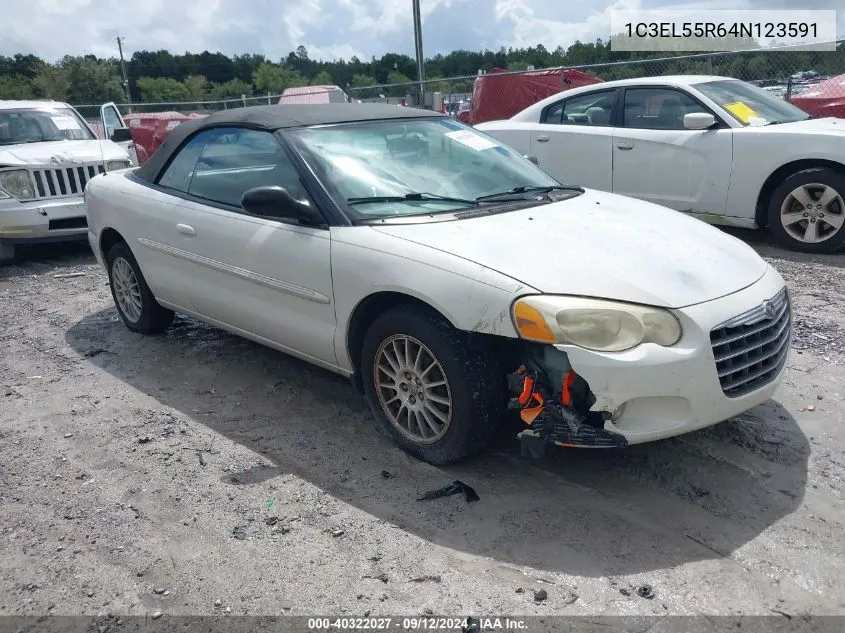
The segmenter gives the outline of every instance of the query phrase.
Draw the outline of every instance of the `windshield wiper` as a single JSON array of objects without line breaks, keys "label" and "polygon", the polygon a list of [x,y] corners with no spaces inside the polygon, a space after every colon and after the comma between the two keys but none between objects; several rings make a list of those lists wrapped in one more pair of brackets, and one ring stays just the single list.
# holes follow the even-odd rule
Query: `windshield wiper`
[{"label": "windshield wiper", "polygon": [[551,186],[533,186],[521,185],[513,188],[507,191],[481,196],[476,198],[476,202],[492,201],[509,198],[516,195],[535,193],[538,194],[546,194],[556,190],[573,191],[580,193],[584,193],[584,189],[578,186],[569,186],[565,185]]},{"label": "windshield wiper", "polygon": [[468,206],[477,206],[478,202],[474,200],[444,196],[422,192],[412,192],[401,196],[379,196],[348,198],[347,203],[351,205],[373,203],[412,202],[438,201],[459,203]]}]

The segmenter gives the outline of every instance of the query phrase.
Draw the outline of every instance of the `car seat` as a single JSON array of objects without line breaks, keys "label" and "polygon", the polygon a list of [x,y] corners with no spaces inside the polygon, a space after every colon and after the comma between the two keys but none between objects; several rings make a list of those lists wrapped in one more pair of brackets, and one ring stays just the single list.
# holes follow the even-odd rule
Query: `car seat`
[{"label": "car seat", "polygon": [[683,121],[685,113],[685,108],[680,98],[676,96],[666,96],[662,102],[658,114],[658,120],[660,128],[665,129],[683,129]]},{"label": "car seat", "polygon": [[597,126],[609,125],[610,116],[610,112],[598,106],[593,106],[588,108],[585,113],[590,125]]}]

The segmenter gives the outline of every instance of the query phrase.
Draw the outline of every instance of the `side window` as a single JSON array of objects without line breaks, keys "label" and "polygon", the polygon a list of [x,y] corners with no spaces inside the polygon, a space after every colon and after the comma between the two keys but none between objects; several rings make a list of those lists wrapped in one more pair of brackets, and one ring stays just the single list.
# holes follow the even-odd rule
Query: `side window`
[{"label": "side window", "polygon": [[688,95],[678,90],[666,88],[638,88],[626,90],[624,108],[624,127],[642,129],[671,130],[685,130],[683,123],[684,116],[689,113],[704,113],[709,112]]},{"label": "side window", "polygon": [[293,196],[302,199],[306,195],[301,186],[298,172],[274,136],[268,132],[236,128],[217,128],[204,146],[188,189],[189,195],[240,208],[242,195],[248,190],[256,187],[274,185],[285,187]]},{"label": "side window", "polygon": [[183,193],[187,193],[201,153],[207,141],[214,134],[215,130],[206,130],[196,135],[176,153],[162,175],[158,179],[157,184]]},{"label": "side window", "polygon": [[616,90],[610,91],[594,92],[569,98],[550,106],[546,111],[542,123],[569,125],[602,126],[612,126],[612,115],[616,97]]},{"label": "side window", "polygon": [[115,129],[122,127],[120,118],[114,107],[109,106],[104,109],[103,114],[104,122],[105,124],[106,138],[110,139]]}]

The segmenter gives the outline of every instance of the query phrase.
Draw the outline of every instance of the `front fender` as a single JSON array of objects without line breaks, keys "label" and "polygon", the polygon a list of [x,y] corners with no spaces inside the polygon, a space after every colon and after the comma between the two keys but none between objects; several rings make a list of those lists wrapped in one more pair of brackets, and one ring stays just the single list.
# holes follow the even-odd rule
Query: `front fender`
[{"label": "front fender", "polygon": [[[335,347],[340,367],[352,372],[353,365],[348,352],[349,323],[357,307],[370,296],[386,292],[403,294],[425,303],[438,311],[457,329],[512,338],[518,338],[510,316],[511,305],[517,297],[537,290],[487,268],[424,246],[394,239],[365,227],[344,227],[332,231],[332,268],[337,325]],[[366,246],[357,238],[367,237]],[[356,240],[346,239],[352,235]]]}]

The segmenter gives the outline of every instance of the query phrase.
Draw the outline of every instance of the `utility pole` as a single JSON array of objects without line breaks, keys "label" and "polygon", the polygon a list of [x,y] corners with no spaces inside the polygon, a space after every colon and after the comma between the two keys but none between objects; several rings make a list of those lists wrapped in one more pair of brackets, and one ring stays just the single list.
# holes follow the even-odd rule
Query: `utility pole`
[{"label": "utility pole", "polygon": [[425,83],[424,60],[421,27],[420,0],[412,0],[413,4],[415,47],[418,70],[419,85],[420,93],[420,105],[425,106]]},{"label": "utility pole", "polygon": [[116,40],[119,50],[120,61],[123,78],[123,82],[126,94],[127,102],[129,106],[129,113],[131,113],[131,95],[125,64],[122,48],[122,42],[125,38],[117,35]]}]

